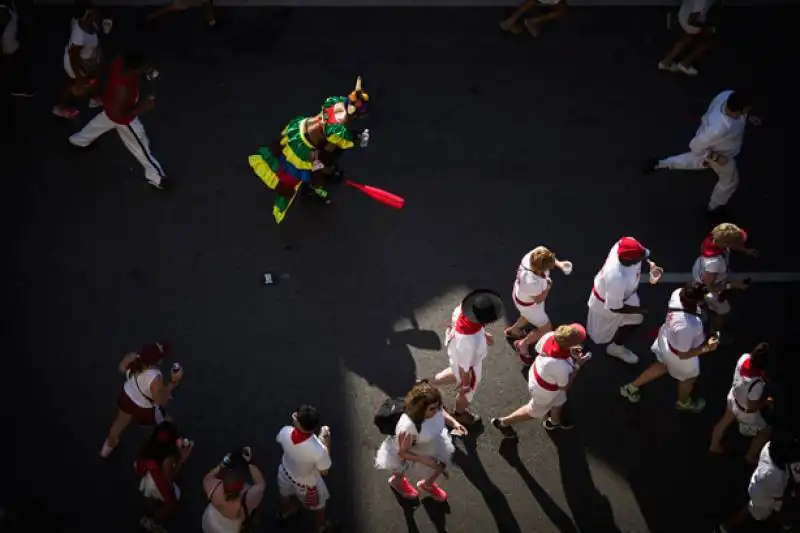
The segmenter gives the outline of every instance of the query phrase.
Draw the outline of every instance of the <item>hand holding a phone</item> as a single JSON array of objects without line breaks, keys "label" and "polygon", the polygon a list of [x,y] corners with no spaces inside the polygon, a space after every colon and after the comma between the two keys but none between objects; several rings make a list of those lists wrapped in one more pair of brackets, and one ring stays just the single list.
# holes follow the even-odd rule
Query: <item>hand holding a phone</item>
[{"label": "hand holding a phone", "polygon": [[714,351],[719,347],[720,341],[718,334],[716,334],[708,339],[704,348],[704,353],[708,353]]}]

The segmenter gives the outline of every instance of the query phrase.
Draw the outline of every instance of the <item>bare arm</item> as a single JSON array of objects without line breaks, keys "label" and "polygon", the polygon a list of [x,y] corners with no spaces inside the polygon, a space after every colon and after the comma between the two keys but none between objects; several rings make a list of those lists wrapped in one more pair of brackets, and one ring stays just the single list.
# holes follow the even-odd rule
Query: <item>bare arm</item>
[{"label": "bare arm", "polygon": [[402,460],[417,462],[433,468],[437,468],[435,460],[431,457],[420,455],[410,451],[413,444],[413,440],[410,434],[405,433],[401,433],[397,436],[398,454]]},{"label": "bare arm", "polygon": [[681,352],[675,351],[674,353],[681,359],[690,359],[714,351],[718,347],[719,343],[718,339],[712,336],[704,343],[698,347],[686,352]]},{"label": "bare arm", "polygon": [[170,400],[172,392],[176,388],[178,383],[174,381],[172,381],[165,386],[164,383],[163,376],[159,375],[151,382],[150,389],[151,397],[156,405],[165,406]]},{"label": "bare arm", "polygon": [[203,489],[207,499],[211,500],[215,496],[211,494],[220,481],[217,477],[218,473],[222,467],[220,464],[208,472],[203,479]]},{"label": "bare arm", "polygon": [[123,358],[120,363],[118,368],[120,372],[124,374],[127,373],[128,366],[138,357],[138,353],[127,353]]}]

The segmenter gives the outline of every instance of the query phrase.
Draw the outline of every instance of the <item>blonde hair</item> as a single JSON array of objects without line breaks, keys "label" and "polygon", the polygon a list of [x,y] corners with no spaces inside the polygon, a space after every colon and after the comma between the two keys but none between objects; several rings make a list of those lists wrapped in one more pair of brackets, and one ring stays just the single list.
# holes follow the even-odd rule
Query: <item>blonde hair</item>
[{"label": "blonde hair", "polygon": [[578,330],[571,325],[562,325],[555,329],[554,334],[554,339],[561,347],[565,348],[570,347],[570,342],[578,337]]},{"label": "blonde hair", "polygon": [[543,246],[537,246],[532,252],[530,260],[530,267],[535,270],[545,271],[554,269],[556,262],[556,258],[552,251]]},{"label": "blonde hair", "polygon": [[712,238],[715,243],[720,246],[727,247],[731,244],[735,244],[744,241],[743,230],[733,223],[723,223],[716,226],[711,233]]}]

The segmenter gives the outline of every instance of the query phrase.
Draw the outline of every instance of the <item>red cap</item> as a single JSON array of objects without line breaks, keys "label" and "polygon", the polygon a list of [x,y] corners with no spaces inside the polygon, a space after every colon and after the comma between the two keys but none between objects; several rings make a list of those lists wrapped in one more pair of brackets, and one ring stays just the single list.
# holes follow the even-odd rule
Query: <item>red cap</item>
[{"label": "red cap", "polygon": [[576,323],[572,323],[574,324],[570,324],[570,326],[576,333],[579,337],[581,342],[585,341],[587,334],[585,329],[583,325]]},{"label": "red cap", "polygon": [[628,260],[633,260],[647,256],[649,252],[639,241],[632,237],[623,237],[618,242],[618,255],[619,259]]},{"label": "red cap", "polygon": [[748,237],[748,233],[743,229],[741,229],[740,232],[742,237],[742,241],[745,242],[747,241]]},{"label": "red cap", "polygon": [[152,343],[145,346],[139,351],[139,358],[146,364],[151,365],[155,365],[162,359],[171,356],[172,351],[171,344],[167,342],[161,343]]}]

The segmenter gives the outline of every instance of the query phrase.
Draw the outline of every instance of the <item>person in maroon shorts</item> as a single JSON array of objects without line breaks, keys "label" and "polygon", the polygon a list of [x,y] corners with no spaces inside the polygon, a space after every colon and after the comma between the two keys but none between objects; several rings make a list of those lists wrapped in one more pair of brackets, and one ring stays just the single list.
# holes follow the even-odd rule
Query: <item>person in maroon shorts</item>
[{"label": "person in maroon shorts", "polygon": [[170,382],[165,384],[161,371],[157,367],[160,362],[172,354],[170,343],[151,343],[142,348],[138,353],[129,353],[120,361],[119,369],[127,378],[118,397],[118,412],[101,450],[101,457],[108,457],[118,444],[121,433],[133,421],[143,425],[156,425],[165,420],[164,407],[171,398],[172,391],[176,388],[183,376],[183,370],[171,371]]}]

